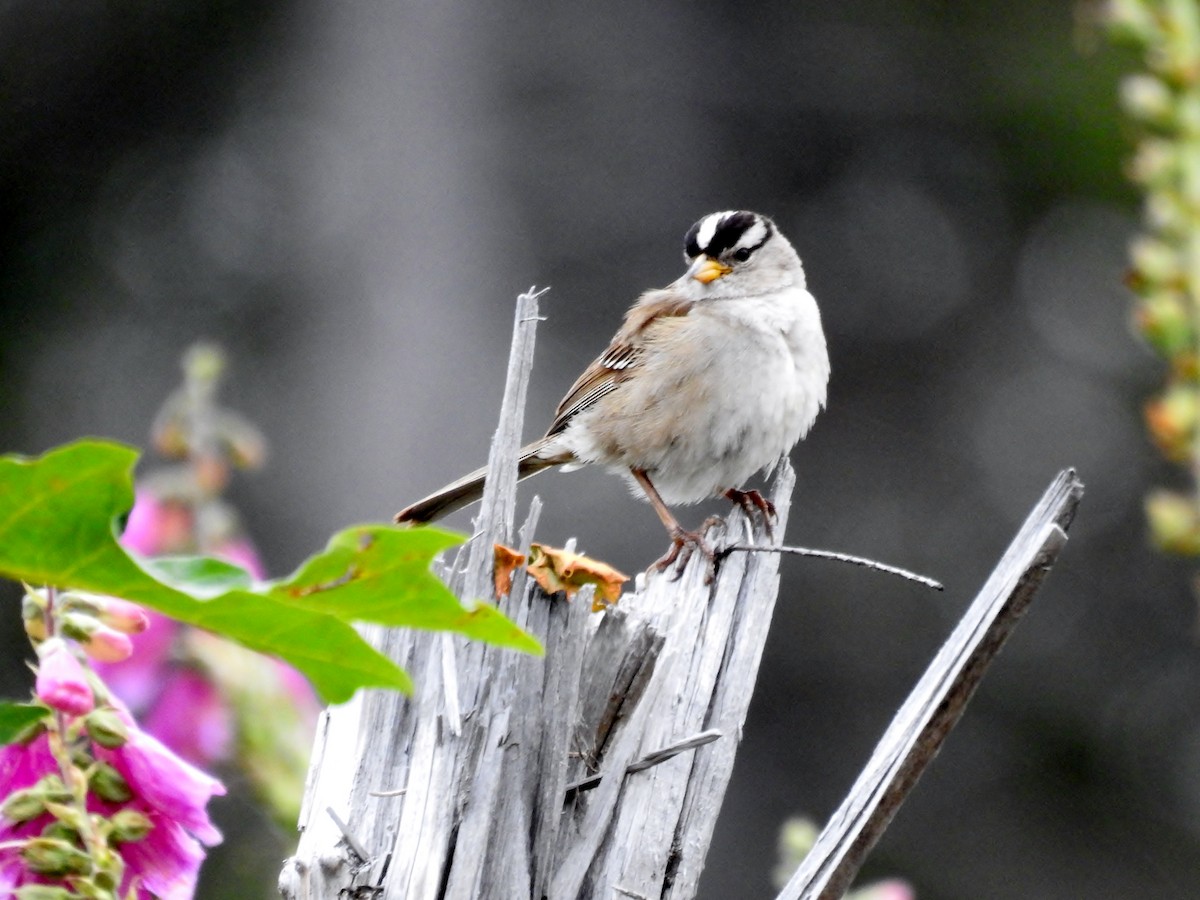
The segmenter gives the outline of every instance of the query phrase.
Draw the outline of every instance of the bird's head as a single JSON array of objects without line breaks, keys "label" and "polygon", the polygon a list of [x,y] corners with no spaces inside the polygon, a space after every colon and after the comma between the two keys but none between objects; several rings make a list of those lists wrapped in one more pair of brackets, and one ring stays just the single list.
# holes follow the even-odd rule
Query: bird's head
[{"label": "bird's head", "polygon": [[803,268],[795,251],[770,218],[760,214],[742,210],[709,214],[695,223],[686,235],[684,257],[689,269],[679,281],[697,299],[756,296],[790,286],[804,286]]}]

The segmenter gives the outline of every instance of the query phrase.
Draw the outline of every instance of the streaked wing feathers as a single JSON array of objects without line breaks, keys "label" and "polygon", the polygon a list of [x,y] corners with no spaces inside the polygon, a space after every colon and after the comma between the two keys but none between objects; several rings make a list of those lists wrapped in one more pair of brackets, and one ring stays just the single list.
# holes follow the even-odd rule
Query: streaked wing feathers
[{"label": "streaked wing feathers", "polygon": [[669,290],[647,291],[627,313],[622,327],[614,337],[608,348],[585,370],[568,391],[558,406],[555,418],[548,431],[547,437],[562,432],[573,417],[619,387],[637,368],[644,353],[648,340],[652,338],[655,322],[665,318],[687,316],[695,303]]}]

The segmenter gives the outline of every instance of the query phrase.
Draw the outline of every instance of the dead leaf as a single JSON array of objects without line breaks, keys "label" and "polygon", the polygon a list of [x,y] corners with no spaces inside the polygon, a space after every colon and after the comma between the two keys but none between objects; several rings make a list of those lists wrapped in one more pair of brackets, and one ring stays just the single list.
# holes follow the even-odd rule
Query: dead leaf
[{"label": "dead leaf", "polygon": [[512,588],[513,576],[516,569],[525,563],[525,556],[514,549],[499,543],[494,543],[494,585],[495,595],[497,599],[509,594]]},{"label": "dead leaf", "polygon": [[630,579],[607,563],[561,549],[534,543],[531,547],[530,560],[527,569],[541,587],[548,593],[564,591],[569,599],[584,586],[590,584],[595,586],[592,607],[593,611],[600,611],[616,603],[620,597],[622,585]]}]

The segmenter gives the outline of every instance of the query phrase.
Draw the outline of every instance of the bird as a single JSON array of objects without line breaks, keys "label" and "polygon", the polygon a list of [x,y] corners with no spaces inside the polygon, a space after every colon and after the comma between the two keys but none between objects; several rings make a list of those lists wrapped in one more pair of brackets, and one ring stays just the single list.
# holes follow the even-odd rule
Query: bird
[{"label": "bird", "polygon": [[[546,435],[520,449],[518,479],[558,466],[565,471],[599,464],[620,475],[651,504],[670,536],[671,548],[652,566],[660,572],[675,564],[678,575],[696,550],[707,558],[710,582],[716,570],[716,553],[700,531],[685,530],[670,508],[722,496],[763,521],[769,537],[775,509],[758,491],[741,488],[755,474],[772,466],[806,436],[825,404],[830,364],[818,303],[809,291],[799,255],[771,218],[745,209],[711,213],[696,221],[684,236],[685,274],[664,288],[647,290],[634,302],[607,348],[585,369],[561,400]],[[397,523],[432,522],[481,498],[487,469],[482,467],[396,513]]]}]

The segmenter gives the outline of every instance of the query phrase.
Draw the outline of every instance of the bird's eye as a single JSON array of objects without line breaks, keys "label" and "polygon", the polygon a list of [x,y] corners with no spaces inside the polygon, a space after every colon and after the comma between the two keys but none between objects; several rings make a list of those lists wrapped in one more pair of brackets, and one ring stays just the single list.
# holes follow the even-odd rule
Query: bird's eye
[{"label": "bird's eye", "polygon": [[740,248],[733,253],[733,257],[737,260],[743,262],[749,259],[751,254],[751,250],[747,248]]}]

